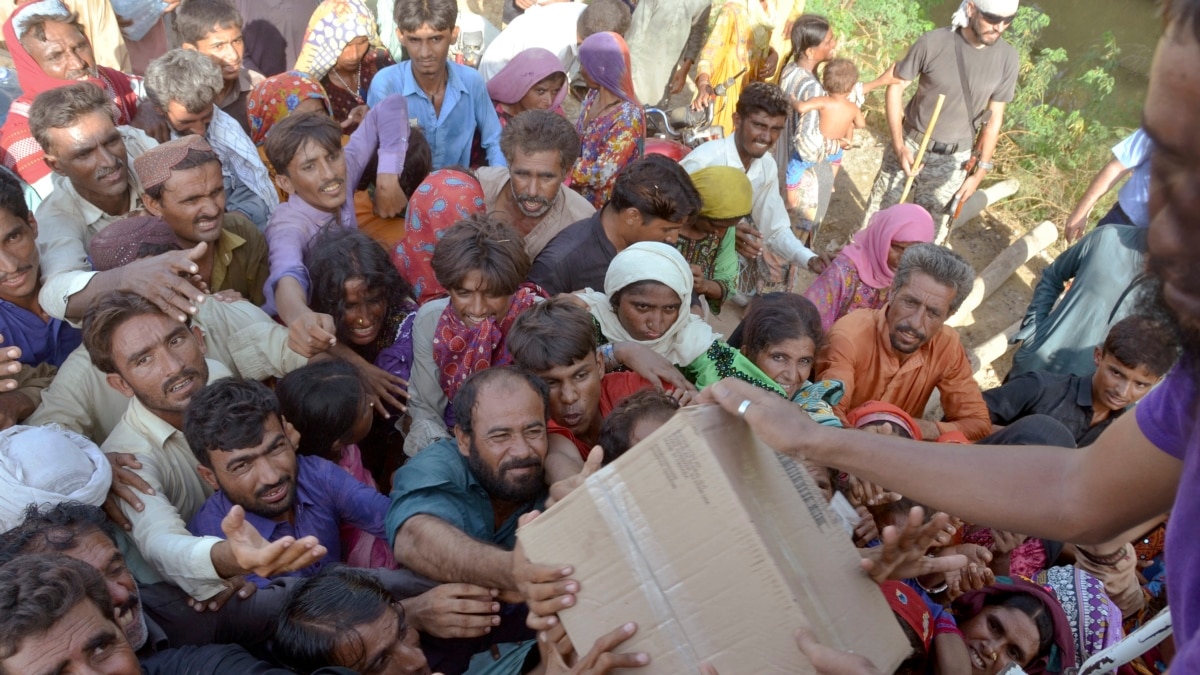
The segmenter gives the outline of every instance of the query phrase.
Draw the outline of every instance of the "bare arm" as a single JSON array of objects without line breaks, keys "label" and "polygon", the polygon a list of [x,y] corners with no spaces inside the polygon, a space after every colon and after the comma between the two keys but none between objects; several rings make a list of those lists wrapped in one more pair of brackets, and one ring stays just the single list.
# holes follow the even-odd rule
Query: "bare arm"
[{"label": "bare arm", "polygon": [[512,572],[513,558],[511,553],[496,546],[474,539],[448,523],[434,516],[420,514],[407,519],[397,533],[394,545],[394,552],[398,562],[417,573],[442,582],[462,582],[502,590],[518,590]]},{"label": "bare arm", "polygon": [[138,293],[153,303],[166,313],[180,321],[196,313],[198,304],[205,300],[204,294],[185,278],[198,273],[199,269],[194,262],[203,255],[207,245],[201,242],[195,248],[182,251],[173,251],[135,261],[119,268],[95,274],[83,289],[73,294],[67,299],[65,317],[72,321],[81,321],[86,311],[93,301],[113,291],[122,291]]},{"label": "bare arm", "polygon": [[[744,416],[764,442],[784,454],[834,466],[866,480],[878,482],[917,501],[972,522],[1039,537],[1083,543],[1102,543],[1172,508],[1183,463],[1155,447],[1140,431],[1134,414],[1122,416],[1092,445],[1082,450],[1027,446],[1006,446],[1001,449],[920,443],[902,439],[822,427],[784,401],[752,386],[727,378],[705,390],[702,399],[716,402],[733,413],[745,399],[752,401]],[[1114,493],[1125,496],[1120,500],[1110,499]]]},{"label": "bare arm", "polygon": [[291,276],[282,276],[276,284],[275,289],[276,308],[280,319],[289,327],[289,348],[308,358],[328,349],[336,343],[336,329],[332,318],[328,315],[314,312],[309,308],[305,292],[299,281]]},{"label": "bare arm", "polygon": [[549,434],[549,447],[544,464],[547,484],[552,484],[578,474],[583,468],[584,464],[575,445],[565,437],[558,434]]},{"label": "bare arm", "polygon": [[[978,147],[978,156],[979,164],[991,163],[1003,121],[1005,103],[993,101],[989,105],[991,115],[981,134]],[[988,171],[979,165],[974,172],[965,179],[963,184],[956,194],[956,197],[960,203],[968,199],[976,190]]]},{"label": "bare arm", "polygon": [[1068,243],[1072,243],[1080,238],[1086,226],[1087,219],[1098,200],[1111,190],[1132,171],[1123,165],[1114,157],[1097,174],[1092,180],[1084,194],[1067,219],[1064,228],[1064,237]]},{"label": "bare arm", "polygon": [[905,144],[903,125],[904,112],[903,107],[903,92],[910,82],[903,80],[897,80],[887,86],[886,93],[886,114],[892,146],[906,174],[915,175],[915,169],[912,165],[913,159]]}]

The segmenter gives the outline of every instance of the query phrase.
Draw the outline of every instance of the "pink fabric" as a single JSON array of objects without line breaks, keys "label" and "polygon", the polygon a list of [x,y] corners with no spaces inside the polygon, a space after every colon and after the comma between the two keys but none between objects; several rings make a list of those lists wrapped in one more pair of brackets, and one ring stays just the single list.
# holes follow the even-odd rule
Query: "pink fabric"
[{"label": "pink fabric", "polygon": [[619,34],[611,32],[600,32],[592,35],[585,39],[579,48],[579,60],[581,67],[594,83],[634,106],[641,107],[632,83],[630,54],[627,44]]},{"label": "pink fabric", "polygon": [[[396,569],[398,564],[393,553],[386,540],[379,539],[351,525],[343,524],[340,529],[343,557],[343,562],[352,567],[365,568],[381,568]],[[356,444],[343,446],[341,457],[338,464],[357,480],[373,489],[378,489],[373,476],[363,467],[360,451]]]},{"label": "pink fabric", "polygon": [[[490,98],[497,103],[516,104],[525,96],[534,85],[555,73],[563,73],[566,77],[566,72],[557,56],[549,50],[535,47],[522,51],[509,62],[487,82],[487,90]],[[559,107],[567,92],[567,83],[564,78],[564,83],[555,97],[551,106],[552,111]]]},{"label": "pink fabric", "polygon": [[895,272],[887,266],[887,259],[890,248],[894,242],[914,242],[929,243],[933,241],[934,233],[933,219],[925,209],[915,204],[898,204],[873,214],[867,228],[855,236],[855,242],[843,248],[842,253],[853,262],[863,283],[877,289],[889,288],[892,283]]}]

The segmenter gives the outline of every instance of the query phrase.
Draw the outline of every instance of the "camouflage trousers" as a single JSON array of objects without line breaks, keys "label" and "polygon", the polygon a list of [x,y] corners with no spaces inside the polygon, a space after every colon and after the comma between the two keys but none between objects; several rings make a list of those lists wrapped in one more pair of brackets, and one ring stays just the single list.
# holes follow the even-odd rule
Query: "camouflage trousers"
[{"label": "camouflage trousers", "polygon": [[[972,148],[968,147],[950,155],[926,153],[923,159],[924,167],[916,177],[908,201],[922,206],[932,215],[937,226],[936,241],[942,242],[948,234],[946,230],[951,213],[948,208],[951,201],[968,175],[962,166],[970,157]],[[875,211],[897,204],[900,200],[907,177],[891,144],[886,143],[884,149],[881,166],[874,183],[861,228],[865,228]],[[906,146],[915,158],[919,143],[906,138]]]}]

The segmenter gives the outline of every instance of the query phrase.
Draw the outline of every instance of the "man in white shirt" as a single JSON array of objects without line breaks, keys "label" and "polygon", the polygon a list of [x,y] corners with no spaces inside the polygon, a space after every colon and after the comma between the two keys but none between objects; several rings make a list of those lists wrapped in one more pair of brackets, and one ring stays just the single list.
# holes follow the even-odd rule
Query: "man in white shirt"
[{"label": "man in white shirt", "polygon": [[558,56],[569,77],[576,73],[578,44],[596,32],[615,32],[623,36],[630,26],[630,12],[620,0],[595,0],[589,6],[579,2],[559,2],[543,5],[534,5],[512,21],[488,46],[481,56],[478,69],[485,82],[491,79],[516,55],[527,49],[535,47],[545,48]]},{"label": "man in white shirt", "polygon": [[780,191],[777,166],[770,152],[783,129],[792,105],[779,87],[763,83],[753,83],[741,93],[734,115],[735,130],[733,136],[708,142],[698,147],[679,163],[690,173],[712,166],[728,166],[743,169],[752,184],[753,198],[750,222],[739,223],[737,236],[741,270],[737,289],[746,295],[772,290],[770,285],[782,283],[790,291],[792,265],[819,274],[827,262],[801,243],[792,230],[790,219]]}]

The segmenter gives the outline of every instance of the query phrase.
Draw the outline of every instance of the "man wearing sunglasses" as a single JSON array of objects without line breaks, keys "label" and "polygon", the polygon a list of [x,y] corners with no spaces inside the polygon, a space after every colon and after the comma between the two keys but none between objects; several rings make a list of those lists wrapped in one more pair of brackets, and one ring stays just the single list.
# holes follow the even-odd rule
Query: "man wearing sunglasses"
[{"label": "man wearing sunglasses", "polygon": [[[916,175],[909,199],[927,209],[938,223],[937,242],[942,244],[948,235],[948,223],[960,204],[968,199],[991,168],[991,161],[1002,123],[1005,104],[1013,98],[1019,66],[1016,50],[1001,37],[1017,13],[1018,0],[964,0],[954,15],[951,26],[931,31],[920,37],[893,69],[895,80],[887,87],[886,108],[891,141],[885,148],[881,167],[875,181],[864,222],[876,211],[898,203],[908,176]],[[914,165],[914,156],[929,126],[934,127],[920,167]],[[918,89],[905,106],[902,92],[915,79]],[[933,115],[939,94],[946,97],[935,124]]]}]

